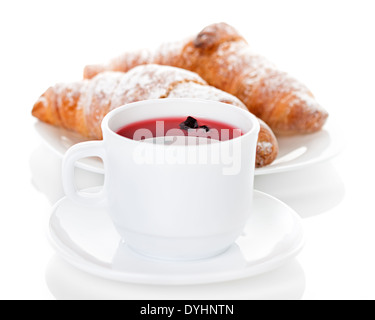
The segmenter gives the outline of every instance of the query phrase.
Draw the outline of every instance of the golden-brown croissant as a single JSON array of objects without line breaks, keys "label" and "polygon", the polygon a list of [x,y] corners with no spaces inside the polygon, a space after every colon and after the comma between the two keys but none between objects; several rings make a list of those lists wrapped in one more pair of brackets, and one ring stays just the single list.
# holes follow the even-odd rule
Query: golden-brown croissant
[{"label": "golden-brown croissant", "polygon": [[[196,74],[182,69],[172,67],[156,65],[138,66],[126,73],[116,72],[108,72],[102,73],[90,80],[85,80],[74,83],[58,84],[48,89],[35,104],[32,112],[34,116],[47,123],[76,132],[87,138],[96,139],[102,139],[101,123],[105,115],[116,108],[129,103],[143,100],[165,98],[197,98],[222,102],[234,105],[247,110],[245,106],[234,96],[210,86]],[[260,120],[261,126],[257,148],[256,166],[261,167],[269,164],[276,158],[278,151],[278,146],[276,138],[268,126]]]},{"label": "golden-brown croissant", "polygon": [[101,72],[108,70],[125,72],[137,65],[153,63],[173,66],[186,69],[197,73],[209,84],[229,93],[240,99],[248,108],[254,114],[266,122],[276,134],[293,134],[310,133],[320,130],[326,121],[328,114],[316,101],[314,97],[307,87],[286,73],[278,70],[274,65],[261,56],[253,52],[243,37],[232,27],[224,23],[209,25],[194,38],[177,43],[165,44],[154,52],[145,50],[136,52],[126,53],[104,65],[92,65],[85,68],[84,74],[85,78],[91,78]]}]

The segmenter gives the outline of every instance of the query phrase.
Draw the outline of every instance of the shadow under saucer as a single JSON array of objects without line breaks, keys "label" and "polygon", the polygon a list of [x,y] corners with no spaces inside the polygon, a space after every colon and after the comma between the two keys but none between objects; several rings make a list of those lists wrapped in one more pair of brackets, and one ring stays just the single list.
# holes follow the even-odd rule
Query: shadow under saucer
[{"label": "shadow under saucer", "polygon": [[302,298],[305,290],[305,275],[303,270],[299,263],[294,259],[287,264],[280,268],[271,272],[256,277],[221,283],[203,285],[173,286],[146,285],[130,284],[108,280],[94,276],[79,270],[67,263],[59,257],[55,255],[50,261],[46,271],[46,281],[50,291],[56,299],[61,300],[172,300],[228,300],[232,299],[245,300],[297,300]]}]

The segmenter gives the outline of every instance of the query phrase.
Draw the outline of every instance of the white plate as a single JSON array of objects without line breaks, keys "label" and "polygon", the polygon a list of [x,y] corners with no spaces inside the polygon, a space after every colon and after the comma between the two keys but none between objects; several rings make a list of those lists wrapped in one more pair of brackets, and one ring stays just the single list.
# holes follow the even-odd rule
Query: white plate
[{"label": "white plate", "polygon": [[[261,175],[289,171],[304,167],[328,160],[336,155],[340,151],[343,144],[341,135],[337,134],[326,125],[325,129],[314,134],[288,137],[282,137],[278,138],[280,152],[277,159],[269,166],[262,168],[257,168],[254,175]],[[80,142],[88,141],[75,133],[40,122],[36,122],[35,127],[37,131],[50,148],[62,158],[67,150],[72,146]],[[97,158],[87,158],[76,163],[77,167],[87,170],[91,172],[103,174],[104,170],[102,161]]]},{"label": "white plate", "polygon": [[162,285],[174,285],[203,284],[228,281],[258,275],[279,267],[297,255],[303,247],[303,233],[300,217],[289,207],[280,201],[268,195],[255,191],[254,198],[253,213],[243,234],[229,250],[221,255],[210,259],[188,262],[175,262],[156,260],[144,257],[133,252],[121,240],[114,228],[108,214],[105,209],[81,207],[64,198],[55,206],[50,221],[50,239],[57,252],[68,262],[81,270],[106,279],[132,283]]}]

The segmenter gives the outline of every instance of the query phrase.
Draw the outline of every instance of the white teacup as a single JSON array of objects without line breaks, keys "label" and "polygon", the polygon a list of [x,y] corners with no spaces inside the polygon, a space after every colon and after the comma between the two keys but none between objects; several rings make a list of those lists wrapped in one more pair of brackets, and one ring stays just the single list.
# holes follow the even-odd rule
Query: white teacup
[{"label": "white teacup", "polygon": [[[255,116],[244,110],[224,103],[192,99],[163,99],[138,102],[119,108],[109,113],[102,122],[103,141],[85,142],[72,147],[65,156],[63,166],[63,182],[66,195],[77,203],[92,206],[103,205],[107,206],[115,227],[128,246],[138,253],[155,258],[174,260],[192,260],[212,257],[226,251],[242,233],[251,212],[256,149],[259,130],[259,123]],[[209,143],[206,139],[188,138],[181,144],[181,137],[174,142],[160,143],[160,139],[137,141],[122,137],[115,132],[129,124],[144,120],[177,117],[186,118],[187,116],[223,122],[241,130],[243,135],[232,140]],[[82,158],[94,156],[103,158],[105,170],[105,185],[99,194],[85,194],[77,190],[74,183],[74,163]]]}]

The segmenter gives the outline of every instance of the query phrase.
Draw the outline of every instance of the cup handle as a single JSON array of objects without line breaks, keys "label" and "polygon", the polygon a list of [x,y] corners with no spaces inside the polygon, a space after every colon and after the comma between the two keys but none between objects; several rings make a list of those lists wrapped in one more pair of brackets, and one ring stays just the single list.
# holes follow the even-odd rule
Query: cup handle
[{"label": "cup handle", "polygon": [[89,157],[100,157],[105,163],[106,154],[103,141],[92,141],[80,143],[70,148],[64,156],[62,170],[62,180],[65,193],[68,198],[79,204],[90,206],[103,206],[107,202],[106,189],[105,183],[102,191],[95,193],[85,193],[78,190],[75,183],[75,164],[78,160]]}]

